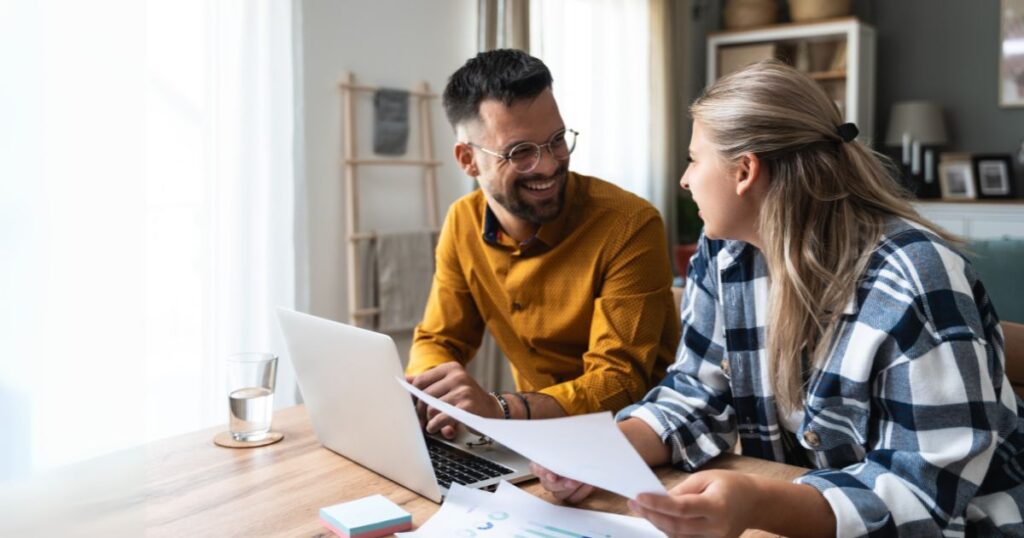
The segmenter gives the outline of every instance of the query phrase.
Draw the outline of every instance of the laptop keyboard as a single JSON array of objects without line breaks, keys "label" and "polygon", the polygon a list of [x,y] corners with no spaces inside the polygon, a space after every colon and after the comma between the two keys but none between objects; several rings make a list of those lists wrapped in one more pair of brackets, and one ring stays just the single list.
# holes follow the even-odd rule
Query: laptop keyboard
[{"label": "laptop keyboard", "polygon": [[464,485],[494,478],[514,473],[512,469],[456,448],[428,436],[426,438],[429,453],[437,480],[442,487],[449,488],[453,482]]}]

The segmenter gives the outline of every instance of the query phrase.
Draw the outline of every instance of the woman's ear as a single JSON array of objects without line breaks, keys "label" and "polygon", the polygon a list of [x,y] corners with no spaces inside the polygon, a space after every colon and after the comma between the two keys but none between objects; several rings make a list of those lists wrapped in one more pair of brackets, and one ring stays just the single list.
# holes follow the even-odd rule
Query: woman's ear
[{"label": "woman's ear", "polygon": [[457,163],[467,176],[476,178],[479,174],[479,171],[474,160],[472,147],[465,143],[457,142],[454,147],[454,153]]},{"label": "woman's ear", "polygon": [[756,186],[761,180],[761,163],[759,157],[753,153],[745,153],[740,157],[735,169],[736,192],[738,196],[742,196]]}]

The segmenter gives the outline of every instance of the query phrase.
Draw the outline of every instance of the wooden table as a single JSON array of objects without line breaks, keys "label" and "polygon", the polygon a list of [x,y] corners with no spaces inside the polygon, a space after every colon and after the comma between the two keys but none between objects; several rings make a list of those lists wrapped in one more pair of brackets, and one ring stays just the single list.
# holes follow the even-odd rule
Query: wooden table
[{"label": "wooden table", "polygon": [[[284,433],[284,440],[273,445],[249,449],[229,449],[216,446],[211,441],[219,428],[184,435],[147,446],[145,483],[142,498],[147,536],[334,536],[319,524],[318,508],[378,493],[382,494],[412,514],[415,529],[438,510],[438,505],[320,446],[316,439],[304,406],[296,406],[276,412],[273,428]],[[734,455],[725,455],[712,462],[710,468],[729,469],[790,480],[804,473],[805,469]],[[579,507],[628,514],[625,498],[599,490]],[[656,474],[668,488],[679,482],[688,474],[671,468],[659,468]],[[554,501],[535,480],[519,484],[522,488],[548,501]]]}]

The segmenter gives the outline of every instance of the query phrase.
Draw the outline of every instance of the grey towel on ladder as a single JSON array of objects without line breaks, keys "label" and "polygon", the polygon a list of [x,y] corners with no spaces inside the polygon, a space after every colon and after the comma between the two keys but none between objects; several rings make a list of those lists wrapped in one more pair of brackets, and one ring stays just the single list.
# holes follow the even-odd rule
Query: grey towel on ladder
[{"label": "grey towel on ladder", "polygon": [[397,332],[412,329],[422,318],[430,291],[434,269],[434,233],[427,231],[399,233],[379,233],[376,239],[377,289],[380,311],[377,330],[381,332]]},{"label": "grey towel on ladder", "polygon": [[381,89],[374,93],[374,153],[388,155],[401,155],[406,152],[409,132],[409,92],[395,89]]}]

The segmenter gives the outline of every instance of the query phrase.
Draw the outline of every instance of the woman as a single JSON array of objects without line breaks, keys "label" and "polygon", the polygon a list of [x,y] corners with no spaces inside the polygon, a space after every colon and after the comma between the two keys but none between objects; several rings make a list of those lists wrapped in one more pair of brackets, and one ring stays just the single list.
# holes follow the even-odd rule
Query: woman
[{"label": "woman", "polygon": [[[642,495],[629,506],[671,536],[735,536],[747,528],[759,528],[789,536],[936,535],[1024,535],[1021,513],[1024,500],[1024,412],[1004,374],[1003,339],[995,312],[970,263],[953,248],[954,239],[918,215],[877,154],[854,140],[857,133],[813,80],[779,62],[767,60],[717,81],[692,105],[693,128],[688,167],[680,185],[691,191],[705,222],[704,236],[690,265],[682,308],[683,336],[674,366],[662,384],[616,417],[623,432],[650,465],[670,463],[692,472],[739,441],[743,454],[813,468],[794,483],[721,470],[697,472],[664,496]],[[545,487],[567,502],[580,502],[592,488],[535,467]]]}]

